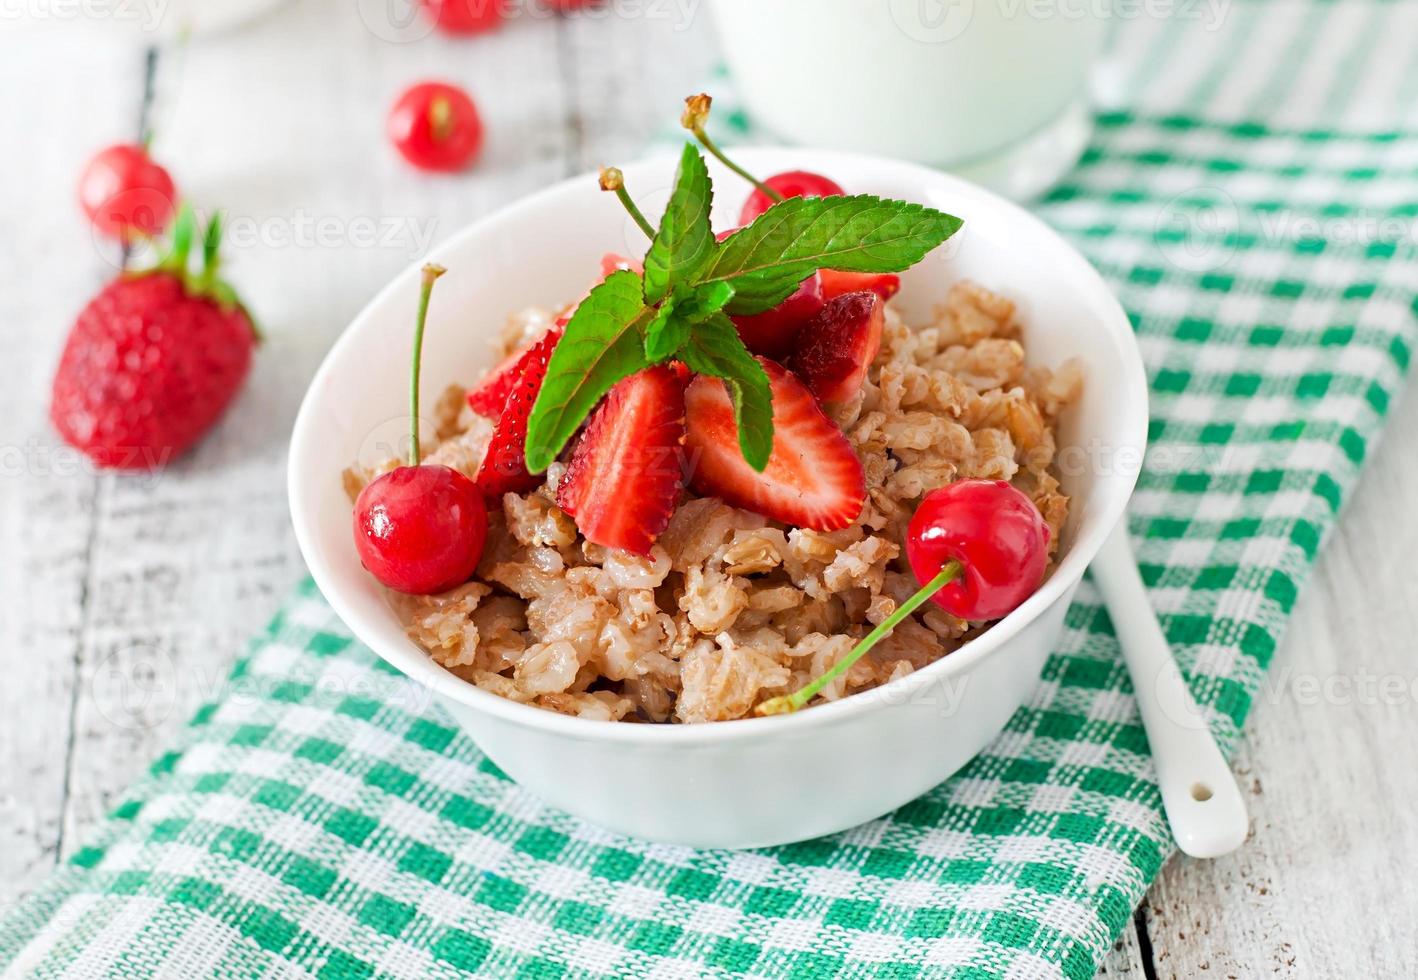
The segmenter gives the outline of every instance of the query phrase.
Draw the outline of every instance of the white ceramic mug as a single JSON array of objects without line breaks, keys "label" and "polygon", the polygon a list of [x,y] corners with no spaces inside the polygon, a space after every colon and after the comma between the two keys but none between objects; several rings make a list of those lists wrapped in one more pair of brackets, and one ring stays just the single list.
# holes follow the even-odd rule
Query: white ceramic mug
[{"label": "white ceramic mug", "polygon": [[1016,198],[1031,196],[1050,185],[1076,161],[1088,139],[1087,74],[1103,42],[1107,0],[711,0],[727,62],[750,116],[776,136],[810,146],[881,154],[955,170]]}]

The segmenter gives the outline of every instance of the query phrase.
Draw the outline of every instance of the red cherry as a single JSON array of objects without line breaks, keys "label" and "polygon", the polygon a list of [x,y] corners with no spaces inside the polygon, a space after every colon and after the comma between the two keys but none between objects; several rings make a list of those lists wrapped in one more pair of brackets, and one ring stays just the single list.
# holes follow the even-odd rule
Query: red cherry
[{"label": "red cherry", "polygon": [[[807,171],[790,171],[771,176],[762,182],[785,198],[798,197],[821,197],[841,195],[845,193],[842,187],[827,177]],[[755,189],[746,201],[740,215],[740,225],[747,225],[769,209],[775,202],[761,190]]]},{"label": "red cherry", "polygon": [[434,594],[464,583],[474,572],[484,548],[488,524],[482,492],[472,480],[448,466],[419,463],[418,398],[422,339],[433,282],[444,272],[443,267],[425,264],[414,339],[411,378],[411,419],[409,463],[386,473],[365,487],[356,500],[353,518],[355,545],[363,566],[386,587],[407,594]]},{"label": "red cherry", "polygon": [[1047,566],[1048,525],[1030,499],[1006,481],[963,480],[928,492],[907,527],[906,554],[921,588],[900,604],[891,614],[824,673],[792,693],[768,699],[754,709],[758,715],[789,713],[801,709],[928,599],[959,618],[977,622],[998,619],[1013,610],[1038,588]]},{"label": "red cherry", "polygon": [[1037,507],[1026,495],[1005,481],[962,480],[927,493],[907,526],[906,554],[918,582],[929,582],[951,560],[960,563],[959,575],[932,595],[932,601],[957,618],[978,622],[997,619],[1009,613],[1037,589],[1046,570],[1049,529]]},{"label": "red cherry", "polygon": [[162,233],[171,221],[175,211],[176,190],[172,178],[164,168],[152,160],[143,146],[131,144],[117,144],[100,151],[83,167],[78,186],[79,203],[96,229],[107,236],[126,242],[141,238],[152,238]]},{"label": "red cherry", "polygon": [[455,85],[439,82],[422,82],[406,90],[394,105],[388,118],[387,130],[389,138],[407,161],[417,168],[428,171],[456,172],[467,167],[479,155],[483,140],[483,125],[475,105],[467,93]]},{"label": "red cherry", "polygon": [[356,549],[365,568],[388,589],[411,594],[432,594],[445,591],[469,580],[481,556],[487,532],[487,514],[482,495],[472,480],[450,467],[439,465],[402,466],[385,474],[366,486],[355,502],[354,521]]},{"label": "red cherry", "polygon": [[440,31],[451,34],[472,34],[488,32],[500,26],[508,11],[508,0],[422,0],[421,5],[426,15]]}]

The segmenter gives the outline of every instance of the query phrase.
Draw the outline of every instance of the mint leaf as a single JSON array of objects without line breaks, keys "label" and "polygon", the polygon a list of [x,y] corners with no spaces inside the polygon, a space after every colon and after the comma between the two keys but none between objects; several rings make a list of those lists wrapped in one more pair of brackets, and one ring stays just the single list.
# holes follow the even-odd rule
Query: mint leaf
[{"label": "mint leaf", "polygon": [[720,282],[692,289],[679,287],[663,301],[645,329],[645,354],[650,363],[659,363],[673,358],[688,340],[692,332],[699,323],[722,309],[733,297],[734,289],[726,283]]},{"label": "mint leaf", "polygon": [[922,205],[864,195],[815,198],[791,198],[775,205],[748,226],[737,231],[721,242],[695,281],[702,285],[723,281],[734,287],[735,297],[724,309],[737,316],[767,311],[788,297],[803,280],[819,269],[883,273],[898,272],[910,267],[956,232],[962,225],[961,219]]},{"label": "mint leaf", "polygon": [[743,344],[732,321],[723,312],[715,312],[696,325],[687,343],[680,352],[680,357],[692,371],[723,379],[733,404],[739,444],[745,459],[754,469],[761,472],[766,468],[773,446],[773,418],[769,380],[761,365]]},{"label": "mint leaf", "polygon": [[663,303],[645,329],[644,342],[644,350],[647,361],[652,364],[671,359],[689,337],[692,325],[689,319],[684,317],[671,298]]},{"label": "mint leaf", "polygon": [[726,282],[721,281],[694,288],[683,300],[678,302],[677,308],[681,314],[692,323],[697,323],[724,308],[734,295],[734,288]]},{"label": "mint leaf", "polygon": [[705,162],[693,144],[686,143],[676,175],[675,185],[656,234],[644,261],[644,295],[648,303],[657,303],[666,297],[677,284],[691,282],[714,255],[715,241],[709,217],[712,200],[712,187]]},{"label": "mint leaf", "polygon": [[529,473],[541,473],[550,465],[595,406],[614,383],[648,366],[641,333],[655,311],[643,303],[643,285],[639,275],[627,270],[617,270],[592,290],[576,309],[550,359],[543,383],[529,417],[525,453]]}]

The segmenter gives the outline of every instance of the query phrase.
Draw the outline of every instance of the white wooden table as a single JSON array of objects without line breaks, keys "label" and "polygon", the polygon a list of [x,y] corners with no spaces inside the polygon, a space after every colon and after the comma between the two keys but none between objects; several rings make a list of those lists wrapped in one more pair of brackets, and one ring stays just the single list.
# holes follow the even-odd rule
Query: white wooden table
[{"label": "white wooden table", "polygon": [[[284,455],[289,428],[307,379],[343,325],[387,278],[465,223],[518,196],[578,171],[635,157],[715,63],[714,40],[697,5],[641,5],[574,19],[520,20],[487,39],[390,42],[364,22],[382,3],[299,0],[249,28],[175,50],[95,44],[59,31],[41,37],[0,35],[0,352],[0,665],[0,906],[20,896],[66,856],[198,704],[216,692],[232,659],[303,573],[285,510]],[[1418,885],[1408,868],[1418,845],[1418,774],[1411,761],[1418,723],[1412,571],[1418,542],[1412,487],[1418,482],[1418,399],[1399,404],[1390,431],[1320,561],[1250,722],[1236,769],[1247,789],[1255,830],[1242,852],[1217,862],[1171,861],[1102,972],[1124,977],[1418,976]],[[155,128],[155,151],[197,204],[228,208],[230,273],[265,326],[268,340],[240,404],[196,453],[154,478],[94,475],[57,447],[45,417],[51,366],[74,313],[114,270],[114,252],[94,242],[74,202],[73,183],[84,158],[106,142],[136,139],[143,124]],[[482,106],[489,136],[482,165],[464,178],[429,178],[408,170],[383,141],[383,113],[403,85],[427,76],[463,82]],[[1295,683],[1311,676],[1327,685],[1318,699],[1298,696]]]}]

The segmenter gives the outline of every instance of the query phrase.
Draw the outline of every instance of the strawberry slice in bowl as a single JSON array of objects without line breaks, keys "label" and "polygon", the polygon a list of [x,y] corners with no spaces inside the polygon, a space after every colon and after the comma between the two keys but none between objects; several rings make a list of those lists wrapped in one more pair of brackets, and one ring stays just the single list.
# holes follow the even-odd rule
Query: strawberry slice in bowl
[{"label": "strawberry slice in bowl", "polygon": [[848,293],[863,291],[871,291],[880,296],[882,300],[889,300],[899,292],[901,285],[901,277],[896,274],[861,273],[824,269],[818,273],[821,280],[824,300],[830,300]]},{"label": "strawberry slice in bowl", "polygon": [[542,345],[549,342],[552,349],[560,339],[566,320],[562,318],[536,341],[510,354],[476,383],[467,393],[467,402],[474,412],[486,418],[497,419],[502,415],[508,396],[525,370],[535,358]]},{"label": "strawberry slice in bowl", "polygon": [[519,371],[506,396],[477,476],[477,482],[486,497],[496,499],[509,492],[520,493],[533,489],[542,482],[541,477],[529,473],[526,466],[525,454],[528,420],[545,376],[549,360],[561,337],[561,331],[553,329],[519,357]]},{"label": "strawberry slice in bowl", "polygon": [[655,540],[670,522],[683,485],[685,426],[685,376],[675,365],[663,364],[641,371],[614,385],[579,437],[557,491],[557,504],[573,518],[584,537],[595,544],[648,556]]},{"label": "strawberry slice in bowl", "polygon": [[866,495],[864,472],[860,458],[838,427],[824,414],[812,392],[798,378],[774,361],[758,358],[769,378],[772,395],[773,446],[766,469],[757,473],[744,458],[738,442],[733,403],[722,380],[702,375],[695,378],[686,391],[686,455],[691,468],[690,486],[696,491],[781,522],[820,531],[833,531],[849,526],[860,514]]},{"label": "strawberry slice in bowl", "polygon": [[860,388],[880,349],[886,304],[874,291],[847,293],[828,302],[799,333],[796,348],[787,360],[788,367],[800,376],[821,402],[840,402],[851,398]]},{"label": "strawberry slice in bowl", "polygon": [[777,306],[763,313],[732,317],[734,324],[744,345],[753,353],[780,360],[792,350],[800,330],[822,309],[824,302],[823,280],[816,273],[804,280],[795,292]]},{"label": "strawberry slice in bowl", "polygon": [[[555,339],[550,342],[554,348],[578,303],[568,306],[551,327],[538,341],[531,343],[507,356],[496,366],[481,378],[467,393],[467,401],[475,413],[496,420],[500,416],[508,394],[516,383],[523,370],[534,357],[539,343],[554,335]],[[601,280],[618,270],[639,271],[640,263],[617,253],[607,252],[600,258]]]},{"label": "strawberry slice in bowl", "polygon": [[[815,272],[802,281],[797,290],[775,307],[762,313],[736,316],[732,319],[742,341],[750,352],[779,360],[791,351],[798,331],[822,306],[826,298],[822,273]],[[722,242],[739,228],[731,228],[716,234],[716,240]]]}]

